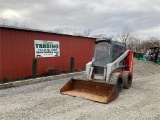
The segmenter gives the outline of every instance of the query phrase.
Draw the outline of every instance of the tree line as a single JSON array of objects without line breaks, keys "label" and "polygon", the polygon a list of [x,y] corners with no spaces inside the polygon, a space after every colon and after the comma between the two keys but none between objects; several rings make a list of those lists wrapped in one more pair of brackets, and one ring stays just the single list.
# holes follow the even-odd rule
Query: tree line
[{"label": "tree line", "polygon": [[[139,38],[135,35],[133,33],[131,28],[127,25],[123,26],[122,28],[117,35],[108,36],[105,34],[100,34],[92,35],[92,30],[89,28],[85,29],[85,30],[80,32],[75,28],[68,27],[60,28],[56,28],[52,30],[49,31],[51,32],[60,34],[64,34],[78,36],[86,37],[103,38],[110,38],[114,40],[123,42],[125,44],[125,48],[128,49],[133,49],[134,51],[141,52],[145,52],[151,48],[156,46],[160,47],[160,39],[158,37],[154,36],[148,37],[147,39],[143,40]],[[12,21],[12,23],[9,19],[1,17],[0,18],[0,26],[5,27],[3,26],[8,26],[19,27],[24,29],[27,28],[31,28],[28,24],[24,22]]]}]

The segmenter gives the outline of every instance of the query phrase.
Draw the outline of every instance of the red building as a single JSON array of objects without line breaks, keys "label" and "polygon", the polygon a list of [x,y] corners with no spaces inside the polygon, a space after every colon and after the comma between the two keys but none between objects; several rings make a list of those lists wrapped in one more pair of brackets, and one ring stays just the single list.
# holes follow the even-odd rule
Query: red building
[{"label": "red building", "polygon": [[50,57],[41,57],[37,58],[37,73],[38,75],[45,74],[48,67],[57,67],[61,68],[61,71],[69,71],[70,69],[70,57],[74,57],[74,68],[76,69],[80,69],[85,68],[86,63],[90,61],[91,61],[93,53],[93,49],[95,38],[82,37],[78,36],[67,35],[41,31],[37,30],[25,29],[18,28],[4,27],[0,27],[0,80],[1,80],[5,77],[7,77],[11,79],[23,78],[28,76],[32,76],[32,59],[35,58],[35,40],[46,41],[57,41],[59,44],[60,56]]}]

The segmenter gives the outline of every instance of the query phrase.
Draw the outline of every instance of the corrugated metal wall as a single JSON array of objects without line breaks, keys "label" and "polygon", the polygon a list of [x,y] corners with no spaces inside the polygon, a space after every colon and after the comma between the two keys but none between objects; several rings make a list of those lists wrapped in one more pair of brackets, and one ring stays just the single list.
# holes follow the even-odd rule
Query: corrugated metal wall
[{"label": "corrugated metal wall", "polygon": [[32,60],[34,57],[34,40],[42,40],[55,41],[59,41],[60,43],[60,57],[44,58],[38,58],[37,63],[38,61],[38,75],[43,74],[45,74],[46,69],[49,67],[57,67],[61,68],[62,71],[68,71],[70,68],[70,57],[74,57],[75,59],[75,69],[79,69],[84,68],[87,62],[91,61],[93,53],[93,49],[94,41],[95,39],[91,38],[79,37],[63,35],[47,33],[43,32],[34,31],[20,30],[16,29],[2,28],[1,31],[1,64],[2,62],[1,68],[1,72],[2,74],[0,79],[5,78],[3,77],[8,77],[12,79],[27,77],[32,75]]}]

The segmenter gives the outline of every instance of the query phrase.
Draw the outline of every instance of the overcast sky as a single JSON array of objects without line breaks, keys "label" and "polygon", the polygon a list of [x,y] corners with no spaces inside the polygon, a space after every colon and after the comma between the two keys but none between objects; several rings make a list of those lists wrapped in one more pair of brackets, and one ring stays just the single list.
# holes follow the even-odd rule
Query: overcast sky
[{"label": "overcast sky", "polygon": [[132,29],[132,33],[139,37],[148,37],[152,36],[160,38],[160,0],[0,0],[0,17],[6,18],[12,21],[22,22],[33,28],[49,30],[53,30],[57,28],[61,28],[70,27],[78,31],[82,31],[86,29],[91,29],[92,35],[99,34],[105,34],[109,36],[112,35],[116,35],[122,30],[123,26],[128,25]]}]

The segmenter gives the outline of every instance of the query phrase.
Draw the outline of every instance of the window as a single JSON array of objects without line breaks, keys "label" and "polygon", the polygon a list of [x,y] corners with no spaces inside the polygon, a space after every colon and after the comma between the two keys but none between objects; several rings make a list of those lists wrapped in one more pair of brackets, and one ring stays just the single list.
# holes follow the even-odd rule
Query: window
[{"label": "window", "polygon": [[109,62],[109,57],[110,49],[110,45],[105,42],[102,42],[100,43],[95,46],[94,61],[94,65],[97,66],[106,66]]}]

